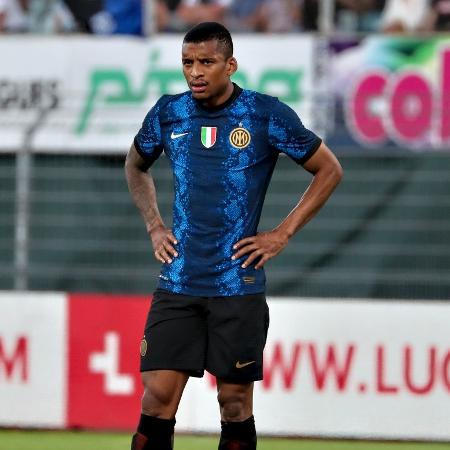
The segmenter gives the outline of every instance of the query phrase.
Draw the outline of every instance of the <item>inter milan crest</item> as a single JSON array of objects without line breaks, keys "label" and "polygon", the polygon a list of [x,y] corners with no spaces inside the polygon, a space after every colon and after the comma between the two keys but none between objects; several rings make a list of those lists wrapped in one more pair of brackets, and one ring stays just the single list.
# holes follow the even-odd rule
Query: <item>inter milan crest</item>
[{"label": "inter milan crest", "polygon": [[210,148],[216,143],[217,133],[217,127],[202,127],[201,130],[201,141],[204,147],[209,148]]},{"label": "inter milan crest", "polygon": [[240,126],[240,127],[233,129],[229,137],[230,142],[233,147],[240,149],[246,148],[250,143],[251,139],[251,136],[248,130]]},{"label": "inter milan crest", "polygon": [[144,337],[141,341],[140,346],[140,354],[143,358],[146,355],[148,346],[147,342],[144,335]]}]

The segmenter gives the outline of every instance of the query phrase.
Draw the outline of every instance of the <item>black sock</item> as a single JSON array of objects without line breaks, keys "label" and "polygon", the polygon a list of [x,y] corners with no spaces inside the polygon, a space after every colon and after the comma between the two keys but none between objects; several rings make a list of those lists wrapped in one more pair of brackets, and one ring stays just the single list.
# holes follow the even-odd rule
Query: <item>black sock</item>
[{"label": "black sock", "polygon": [[173,450],[173,437],[174,433],[175,419],[163,419],[142,414],[137,428],[137,432],[133,439],[132,450]]},{"label": "black sock", "polygon": [[242,422],[221,422],[222,430],[218,450],[256,450],[257,441],[254,417],[252,415],[251,417]]}]

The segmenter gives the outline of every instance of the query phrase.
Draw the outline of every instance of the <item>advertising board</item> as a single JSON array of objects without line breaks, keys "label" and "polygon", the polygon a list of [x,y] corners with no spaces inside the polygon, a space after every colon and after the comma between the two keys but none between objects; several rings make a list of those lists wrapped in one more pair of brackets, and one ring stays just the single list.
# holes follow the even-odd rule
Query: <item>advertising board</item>
[{"label": "advertising board", "polygon": [[[12,37],[0,39],[0,54],[9,63],[0,65],[0,151],[14,151],[26,145],[36,151],[55,152],[126,153],[147,112],[161,95],[179,93],[187,90],[181,67],[181,53],[182,35],[156,37],[148,40],[121,37],[109,38],[68,37],[63,39]],[[322,80],[324,71],[314,69],[320,62],[315,57],[324,44],[310,36],[284,36],[260,37],[241,35],[234,39],[239,68],[233,80],[243,88],[254,89],[275,96],[286,102],[298,112],[307,126],[317,129],[321,127],[315,99],[324,89]],[[277,59],[267,58],[268,54],[277,55]]]},{"label": "advertising board", "polygon": [[[416,302],[281,298],[271,298],[269,302],[271,322],[264,358],[264,380],[255,385],[254,413],[259,433],[271,435],[421,440],[450,440],[448,417],[450,402],[450,344],[449,335],[450,305],[445,302]],[[140,414],[140,399],[143,392],[139,371],[139,354],[144,325],[150,303],[147,297],[76,294],[19,294],[1,293],[0,302],[0,426],[134,430]],[[189,379],[177,416],[177,431],[218,433],[220,425],[215,378],[206,373],[203,379]]]},{"label": "advertising board", "polygon": [[450,40],[447,36],[433,37],[394,36],[374,35],[358,40],[335,40],[330,43],[333,55],[331,59],[331,89],[335,99],[334,130],[330,131],[330,142],[335,145],[343,145],[361,152],[378,152],[382,149],[393,151],[399,148],[417,152],[432,151],[449,151],[450,128]]}]

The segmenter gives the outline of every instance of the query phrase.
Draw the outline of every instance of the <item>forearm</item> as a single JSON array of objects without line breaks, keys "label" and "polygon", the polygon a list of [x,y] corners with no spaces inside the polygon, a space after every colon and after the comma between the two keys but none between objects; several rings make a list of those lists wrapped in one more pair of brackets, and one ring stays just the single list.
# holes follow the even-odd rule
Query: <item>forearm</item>
[{"label": "forearm", "polygon": [[309,186],[298,203],[283,221],[276,229],[286,236],[289,239],[300,229],[313,218],[326,202],[342,178],[342,171],[340,166],[332,166],[323,169],[317,172]]},{"label": "forearm", "polygon": [[126,165],[126,177],[129,190],[135,204],[142,216],[148,233],[150,233],[156,228],[165,226],[160,214],[157,203],[156,191],[153,179],[150,173],[145,172],[133,166]]}]

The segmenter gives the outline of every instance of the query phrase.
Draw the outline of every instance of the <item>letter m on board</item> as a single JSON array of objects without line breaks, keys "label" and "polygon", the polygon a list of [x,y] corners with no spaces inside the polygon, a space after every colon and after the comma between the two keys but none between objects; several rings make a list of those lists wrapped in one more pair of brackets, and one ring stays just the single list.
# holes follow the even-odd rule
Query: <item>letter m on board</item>
[{"label": "letter m on board", "polygon": [[26,337],[20,336],[15,340],[12,346],[6,346],[4,339],[0,335],[0,383],[4,377],[7,381],[18,376],[21,382],[26,382],[28,379],[28,342]]}]

